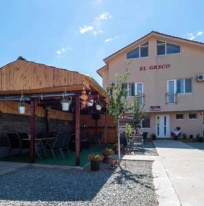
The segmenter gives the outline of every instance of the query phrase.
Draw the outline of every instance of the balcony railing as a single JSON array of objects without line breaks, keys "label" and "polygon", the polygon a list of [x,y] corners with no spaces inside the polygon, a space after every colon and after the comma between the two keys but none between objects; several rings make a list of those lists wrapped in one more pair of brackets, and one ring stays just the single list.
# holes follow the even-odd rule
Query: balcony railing
[{"label": "balcony railing", "polygon": [[178,94],[176,93],[174,94],[170,93],[166,93],[166,104],[177,104],[178,102]]}]

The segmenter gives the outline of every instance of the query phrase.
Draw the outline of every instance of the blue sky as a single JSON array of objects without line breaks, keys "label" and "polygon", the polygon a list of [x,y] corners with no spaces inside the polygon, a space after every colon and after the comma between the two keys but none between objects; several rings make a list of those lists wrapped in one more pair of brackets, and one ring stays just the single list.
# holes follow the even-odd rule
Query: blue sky
[{"label": "blue sky", "polygon": [[103,59],[111,54],[141,37],[153,30],[172,35],[199,41],[204,42],[204,11],[203,13],[204,4],[203,0],[192,1],[188,0],[125,0],[26,0],[1,0],[0,5],[0,67],[12,61],[16,60],[18,56],[22,56],[28,60],[67,69],[81,72],[92,76],[101,84],[101,80],[95,71],[104,65]]}]

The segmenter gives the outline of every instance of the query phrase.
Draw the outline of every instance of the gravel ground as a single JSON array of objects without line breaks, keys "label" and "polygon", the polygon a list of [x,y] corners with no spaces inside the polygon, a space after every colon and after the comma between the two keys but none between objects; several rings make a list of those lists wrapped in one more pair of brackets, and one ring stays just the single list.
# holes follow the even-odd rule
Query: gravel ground
[{"label": "gravel ground", "polygon": [[0,193],[0,206],[12,206],[37,205],[39,206],[50,205],[72,206],[77,205],[110,206],[133,206],[153,206],[158,205],[153,184],[152,169],[152,162],[138,161],[124,161],[121,163],[127,167],[122,167],[122,171],[118,168],[115,170],[111,170],[108,165],[102,164],[101,170],[98,172],[90,172],[90,168],[83,170],[68,170],[40,168],[36,168],[31,166],[21,169],[15,172],[0,176],[0,184],[1,188]]}]

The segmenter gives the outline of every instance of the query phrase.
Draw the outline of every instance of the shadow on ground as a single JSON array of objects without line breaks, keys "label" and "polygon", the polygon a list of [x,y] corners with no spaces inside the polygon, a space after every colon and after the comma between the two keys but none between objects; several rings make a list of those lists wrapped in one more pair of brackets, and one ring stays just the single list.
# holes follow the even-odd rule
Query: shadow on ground
[{"label": "shadow on ground", "polygon": [[1,188],[0,193],[0,200],[17,201],[61,201],[59,202],[68,201],[91,201],[101,189],[107,181],[114,171],[109,169],[107,165],[97,172],[90,172],[90,168],[88,171],[82,170],[65,170],[57,169],[37,168],[30,166],[21,169],[15,172],[9,173],[5,175],[1,176],[0,181]]}]

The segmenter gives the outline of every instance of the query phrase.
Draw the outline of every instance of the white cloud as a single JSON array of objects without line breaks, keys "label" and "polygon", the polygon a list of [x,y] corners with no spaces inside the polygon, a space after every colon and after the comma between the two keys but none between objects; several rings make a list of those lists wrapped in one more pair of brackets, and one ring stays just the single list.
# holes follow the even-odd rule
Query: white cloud
[{"label": "white cloud", "polygon": [[95,19],[99,21],[102,20],[106,20],[112,18],[112,16],[107,12],[105,12],[103,13],[97,17]]},{"label": "white cloud", "polygon": [[97,36],[99,34],[103,33],[103,31],[101,27],[101,21],[110,19],[111,18],[113,17],[107,12],[103,12],[102,14],[95,18],[95,20],[88,26],[84,25],[83,27],[79,27],[79,31],[82,35],[83,34],[87,32],[91,33],[92,35]]},{"label": "white cloud", "polygon": [[88,26],[84,25],[83,27],[79,27],[79,30],[81,34],[84,34],[85,33],[93,30],[93,26],[89,25],[91,26]]},{"label": "white cloud", "polygon": [[116,37],[106,39],[106,40],[103,41],[106,43],[108,43],[114,40],[118,39],[117,35]]},{"label": "white cloud", "polygon": [[198,31],[196,35],[199,36],[203,35],[203,31]]},{"label": "white cloud", "polygon": [[104,41],[106,43],[107,43],[113,40],[112,38],[109,38]]},{"label": "white cloud", "polygon": [[196,39],[195,38],[195,35],[192,33],[188,33],[186,34],[187,38],[187,39],[192,40]]},{"label": "white cloud", "polygon": [[203,35],[203,31],[199,31],[196,33],[194,33],[190,32],[192,33],[187,33],[186,35],[187,39],[191,40],[195,40],[198,36],[202,36]]},{"label": "white cloud", "polygon": [[64,47],[56,51],[57,55],[57,57],[62,57],[63,53],[64,54],[69,50],[73,50],[73,48],[69,47]]}]

